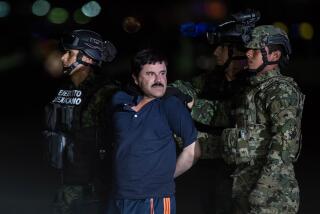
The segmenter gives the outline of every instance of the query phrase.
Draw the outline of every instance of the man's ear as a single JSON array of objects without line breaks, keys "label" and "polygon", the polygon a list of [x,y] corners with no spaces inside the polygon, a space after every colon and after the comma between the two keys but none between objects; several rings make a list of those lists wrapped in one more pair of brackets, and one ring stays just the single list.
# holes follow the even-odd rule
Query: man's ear
[{"label": "man's ear", "polygon": [[281,55],[281,51],[277,50],[275,52],[274,50],[271,54],[271,61],[276,61],[280,60]]},{"label": "man's ear", "polygon": [[131,75],[136,85],[138,85],[138,81],[136,76],[133,74]]}]

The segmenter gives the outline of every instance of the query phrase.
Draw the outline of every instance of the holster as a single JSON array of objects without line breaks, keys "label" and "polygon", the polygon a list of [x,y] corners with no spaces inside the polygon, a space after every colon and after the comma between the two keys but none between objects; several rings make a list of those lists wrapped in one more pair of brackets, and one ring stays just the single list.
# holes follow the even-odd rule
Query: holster
[{"label": "holster", "polygon": [[[44,131],[43,134],[45,139],[47,154],[49,162],[51,166],[57,169],[62,169],[63,167],[64,162],[64,158],[66,154],[66,150],[68,142],[67,138],[63,133],[59,133],[51,131]],[[68,156],[70,156],[69,153]]]}]

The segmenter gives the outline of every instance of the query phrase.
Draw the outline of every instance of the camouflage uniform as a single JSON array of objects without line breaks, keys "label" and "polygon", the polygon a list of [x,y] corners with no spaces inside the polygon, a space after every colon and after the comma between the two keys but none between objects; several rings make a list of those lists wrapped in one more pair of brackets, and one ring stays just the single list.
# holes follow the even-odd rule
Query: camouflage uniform
[{"label": "camouflage uniform", "polygon": [[239,99],[240,104],[235,111],[236,125],[237,128],[231,128],[225,129],[223,133],[224,151],[224,158],[228,163],[237,163],[237,168],[234,174],[233,197],[240,213],[297,213],[299,202],[299,188],[294,174],[293,163],[299,153],[300,143],[300,126],[304,97],[295,83],[292,79],[282,76],[277,69],[250,79],[251,87],[248,87]]},{"label": "camouflage uniform", "polygon": [[[299,206],[299,188],[295,176],[293,163],[297,160],[301,145],[301,122],[304,100],[304,96],[297,85],[291,78],[280,75],[280,69],[276,68],[252,77],[249,80],[249,85],[237,99],[236,109],[233,112],[235,120],[235,128],[228,128],[223,131],[222,138],[224,151],[223,156],[228,163],[235,163],[237,167],[233,175],[234,179],[233,185],[234,213],[268,214],[297,213]],[[253,33],[253,40],[251,44],[249,42],[248,48],[257,49],[261,49],[266,41],[265,35],[269,35],[274,30],[263,27],[258,27]],[[276,30],[275,34],[280,34]]]},{"label": "camouflage uniform", "polygon": [[[52,131],[59,133],[64,133],[67,137],[68,142],[63,157],[62,180],[62,185],[58,190],[55,200],[54,208],[54,212],[63,214],[92,212],[103,213],[103,207],[99,208],[101,200],[105,200],[110,179],[110,173],[108,167],[110,159],[107,155],[110,148],[108,136],[109,129],[106,126],[107,113],[106,108],[106,103],[118,88],[117,84],[105,81],[93,74],[76,87],[72,84],[66,88],[59,90],[66,90],[70,91],[74,90],[81,91],[81,103],[77,106],[72,106],[72,115],[68,115],[72,118],[69,125],[64,124],[65,121],[59,117],[66,117],[66,113],[58,113],[53,120],[57,121]],[[59,109],[70,105],[63,103],[61,97],[58,96],[46,107],[49,108],[55,105]],[[55,115],[49,113],[49,117]],[[106,155],[106,157],[101,156]]]}]

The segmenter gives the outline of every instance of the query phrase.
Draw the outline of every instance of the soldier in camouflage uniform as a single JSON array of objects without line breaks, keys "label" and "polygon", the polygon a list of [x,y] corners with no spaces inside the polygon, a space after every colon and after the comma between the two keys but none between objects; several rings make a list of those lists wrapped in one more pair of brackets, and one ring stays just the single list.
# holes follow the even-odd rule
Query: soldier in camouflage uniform
[{"label": "soldier in camouflage uniform", "polygon": [[[202,159],[215,159],[221,157],[220,148],[220,133],[221,128],[225,128],[230,126],[230,119],[229,117],[233,94],[238,91],[243,81],[239,74],[244,70],[246,60],[245,53],[241,44],[232,44],[221,44],[214,49],[213,55],[217,64],[214,70],[205,73],[194,78],[189,82],[178,80],[170,84],[167,90],[170,94],[173,86],[184,94],[193,98],[191,114],[193,119],[198,127],[198,139],[201,144],[202,150]],[[182,97],[182,99],[190,103],[187,104],[191,104],[187,98]]]},{"label": "soldier in camouflage uniform", "polygon": [[220,44],[215,50],[213,54],[216,60],[217,65],[214,71],[208,72],[194,78],[191,83],[178,80],[170,85],[178,89],[185,94],[191,96],[194,100],[191,112],[192,117],[196,124],[198,131],[198,141],[202,150],[202,154],[201,159],[210,160],[210,166],[209,170],[213,171],[214,177],[212,181],[212,185],[204,195],[203,203],[209,213],[224,214],[229,214],[231,211],[231,203],[232,179],[230,176],[233,170],[233,166],[227,164],[222,160],[221,153],[221,133],[224,128],[231,127],[230,115],[233,97],[239,89],[241,85],[244,81],[238,76],[244,69],[246,59],[244,49],[243,44],[228,44]]},{"label": "soldier in camouflage uniform", "polygon": [[46,108],[46,116],[47,128],[45,135],[49,150],[50,164],[61,171],[62,184],[57,193],[54,206],[54,213],[64,214],[79,213],[103,213],[102,201],[107,193],[110,180],[110,169],[108,169],[108,165],[112,166],[109,160],[110,141],[107,137],[110,129],[105,125],[108,112],[106,110],[107,103],[118,87],[115,83],[98,75],[97,71],[103,62],[111,62],[115,56],[116,50],[112,43],[108,41],[104,41],[100,35],[90,30],[75,30],[62,39],[62,44],[65,50],[61,58],[64,69],[64,74],[68,76],[71,81],[67,86],[60,89],[57,95]]},{"label": "soldier in camouflage uniform", "polygon": [[299,204],[299,188],[295,176],[293,163],[297,160],[301,145],[301,125],[304,97],[299,88],[292,78],[281,75],[280,68],[284,67],[288,62],[291,49],[287,34],[281,30],[270,25],[256,27],[253,31],[251,41],[246,45],[248,49],[247,53],[249,72],[251,76],[248,80],[248,85],[237,99],[238,103],[233,113],[235,120],[234,128],[225,129],[222,134],[223,154],[225,161],[237,166],[233,176],[234,180],[232,194],[234,205],[234,213],[249,214],[291,214],[298,212]]}]

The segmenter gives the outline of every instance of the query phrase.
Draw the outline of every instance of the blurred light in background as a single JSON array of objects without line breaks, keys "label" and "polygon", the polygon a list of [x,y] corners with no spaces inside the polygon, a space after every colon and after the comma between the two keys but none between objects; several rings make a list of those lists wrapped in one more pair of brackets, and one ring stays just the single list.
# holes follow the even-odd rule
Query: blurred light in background
[{"label": "blurred light in background", "polygon": [[66,9],[62,8],[53,8],[48,15],[48,17],[49,21],[55,24],[61,24],[63,23],[68,19],[69,15],[68,11]]},{"label": "blurred light in background", "polygon": [[290,32],[291,38],[298,39],[299,37],[299,25],[295,23],[291,25],[290,31],[291,33]]},{"label": "blurred light in background", "polygon": [[73,17],[74,21],[79,24],[85,24],[89,23],[91,19],[88,16],[84,15],[82,11],[80,10],[82,9],[78,9],[74,12]]},{"label": "blurred light in background", "polygon": [[288,34],[289,33],[288,28],[286,24],[282,22],[274,22],[273,24],[274,26],[279,28],[283,30]]},{"label": "blurred light in background", "polygon": [[6,71],[17,67],[23,64],[25,59],[26,59],[26,54],[22,52],[17,52],[15,53],[10,54],[12,55],[1,56],[0,59],[0,72]]},{"label": "blurred light in background", "polygon": [[98,2],[94,1],[91,1],[87,3],[82,6],[81,10],[83,13],[85,15],[89,17],[94,17],[100,14],[101,10],[101,7]]},{"label": "blurred light in background", "polygon": [[51,7],[49,2],[45,0],[37,0],[33,3],[32,8],[32,13],[37,16],[44,16],[49,12],[50,8]]},{"label": "blurred light in background", "polygon": [[181,47],[179,51],[174,55],[176,55],[174,65],[174,69],[177,75],[183,77],[190,76],[192,73],[194,69],[194,57],[193,52],[194,54],[193,48],[194,48],[190,40],[188,39],[183,38],[179,40],[179,46]]},{"label": "blurred light in background", "polygon": [[204,11],[204,7],[203,3],[199,1],[195,1],[191,6],[192,6],[192,9],[193,13],[194,13],[198,16],[203,15]]},{"label": "blurred light in background", "polygon": [[141,24],[139,20],[135,17],[129,16],[130,17],[125,17],[123,21],[122,26],[125,32],[126,31],[128,33],[134,33],[138,32],[141,28]]},{"label": "blurred light in background", "polygon": [[0,1],[0,18],[5,17],[10,13],[10,8],[11,10],[10,4],[5,1]]},{"label": "blurred light in background", "polygon": [[313,26],[309,23],[307,22],[302,22],[301,24],[300,22],[299,29],[299,34],[301,38],[305,40],[309,40],[313,39],[314,34],[314,30]]},{"label": "blurred light in background", "polygon": [[47,56],[44,62],[44,65],[45,71],[49,73],[51,77],[57,78],[63,75],[63,67],[61,59],[61,53],[58,51],[53,51]]},{"label": "blurred light in background", "polygon": [[212,0],[214,1],[210,1],[206,2],[204,7],[205,13],[209,18],[216,19],[221,19],[225,18],[225,17],[227,13],[227,8],[225,3],[221,0]]}]

